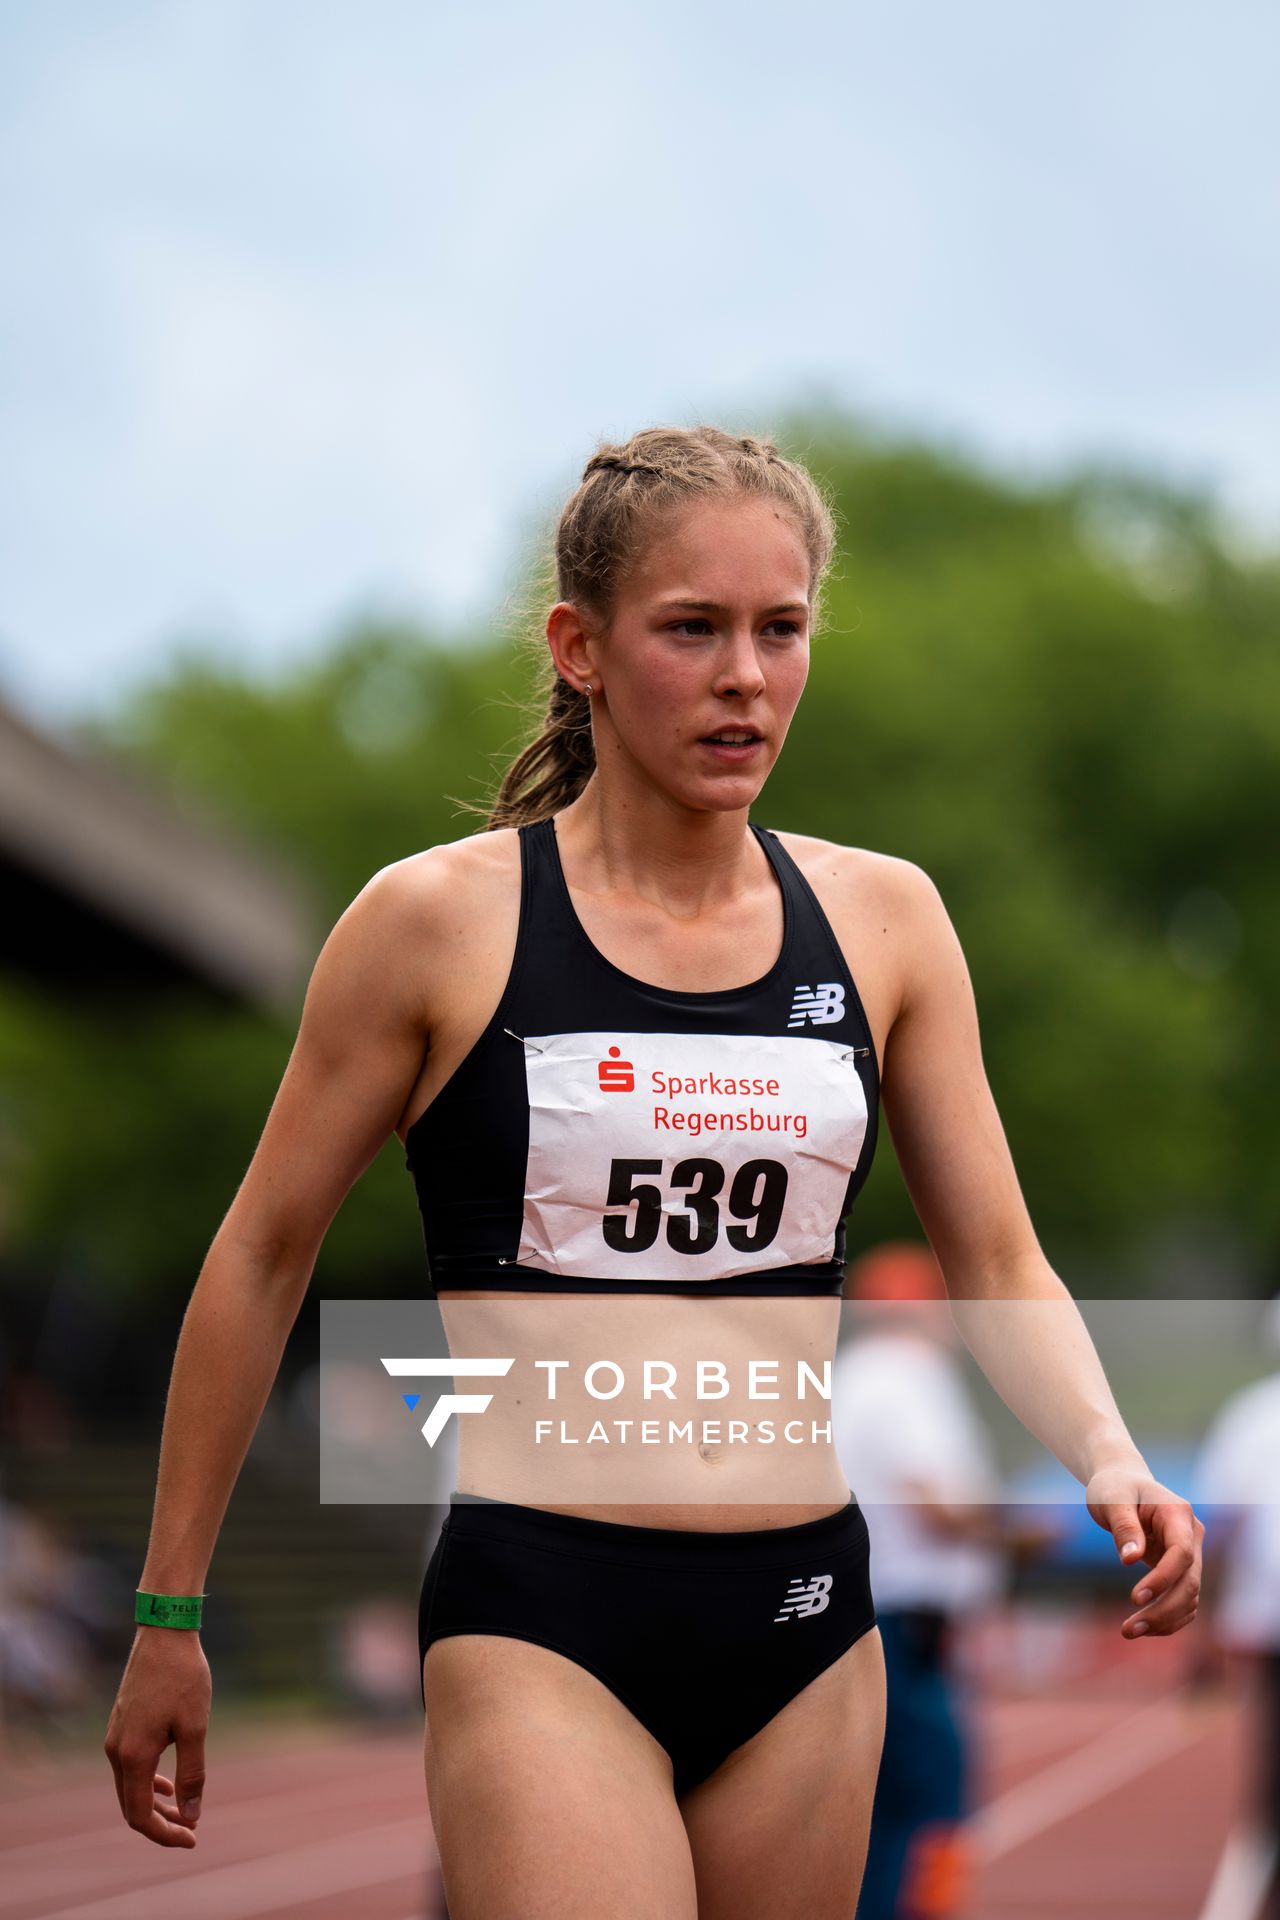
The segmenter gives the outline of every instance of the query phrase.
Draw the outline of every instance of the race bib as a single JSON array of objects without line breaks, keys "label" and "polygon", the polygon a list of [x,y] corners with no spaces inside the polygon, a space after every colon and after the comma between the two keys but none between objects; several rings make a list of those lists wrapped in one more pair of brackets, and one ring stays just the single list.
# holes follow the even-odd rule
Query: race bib
[{"label": "race bib", "polygon": [[852,1046],[814,1037],[604,1032],[525,1036],[529,1144],[519,1265],[563,1276],[699,1281],[832,1258],[843,1199],[867,1131],[868,1109]]}]

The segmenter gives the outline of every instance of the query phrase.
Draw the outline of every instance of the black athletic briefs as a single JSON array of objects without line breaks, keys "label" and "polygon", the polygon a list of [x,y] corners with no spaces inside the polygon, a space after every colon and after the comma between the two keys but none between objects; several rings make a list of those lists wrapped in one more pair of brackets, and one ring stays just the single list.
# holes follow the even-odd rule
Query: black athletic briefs
[{"label": "black athletic briefs", "polygon": [[460,1634],[496,1634],[542,1645],[583,1667],[608,1687],[659,1742],[671,1758],[676,1795],[696,1786],[877,1623],[868,1580],[868,1527],[857,1501],[815,1520],[773,1529],[715,1532],[628,1525],[455,1494],[423,1582],[419,1608],[420,1655],[437,1639]]}]

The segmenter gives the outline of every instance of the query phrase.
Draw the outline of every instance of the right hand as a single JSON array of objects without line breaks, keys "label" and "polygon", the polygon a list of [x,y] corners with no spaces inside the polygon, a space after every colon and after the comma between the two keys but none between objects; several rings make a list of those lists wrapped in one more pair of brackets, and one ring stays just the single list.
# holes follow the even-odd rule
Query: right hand
[{"label": "right hand", "polygon": [[[211,1673],[196,1630],[139,1626],[111,1714],[103,1747],[112,1765],[121,1810],[128,1824],[159,1845],[193,1848],[205,1775],[204,1749],[211,1704]],[[159,1756],[172,1741],[177,1746],[174,1779],[155,1771]]]}]

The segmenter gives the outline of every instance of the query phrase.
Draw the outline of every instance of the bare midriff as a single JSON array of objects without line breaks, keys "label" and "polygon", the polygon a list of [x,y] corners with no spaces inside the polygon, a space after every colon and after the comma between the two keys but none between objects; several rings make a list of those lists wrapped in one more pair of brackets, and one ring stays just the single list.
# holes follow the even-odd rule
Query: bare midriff
[{"label": "bare midriff", "polygon": [[687,1294],[611,1295],[450,1290],[438,1297],[452,1357],[511,1359],[506,1375],[482,1382],[493,1398],[481,1417],[459,1420],[458,1491],[555,1512],[655,1528],[731,1531],[795,1525],[837,1511],[849,1502],[849,1484],[829,1435],[832,1402],[823,1394],[838,1337],[840,1298],[833,1296],[706,1298]]}]

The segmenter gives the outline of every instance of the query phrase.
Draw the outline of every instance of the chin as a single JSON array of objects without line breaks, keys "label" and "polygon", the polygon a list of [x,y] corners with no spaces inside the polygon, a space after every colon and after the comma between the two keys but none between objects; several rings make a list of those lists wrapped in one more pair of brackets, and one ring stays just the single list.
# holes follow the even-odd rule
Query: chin
[{"label": "chin", "polygon": [[700,811],[715,812],[737,811],[753,806],[765,782],[753,779],[736,778],[707,783],[687,797],[686,804]]}]

